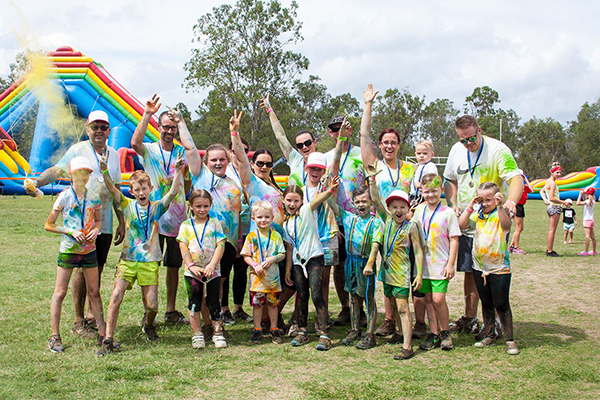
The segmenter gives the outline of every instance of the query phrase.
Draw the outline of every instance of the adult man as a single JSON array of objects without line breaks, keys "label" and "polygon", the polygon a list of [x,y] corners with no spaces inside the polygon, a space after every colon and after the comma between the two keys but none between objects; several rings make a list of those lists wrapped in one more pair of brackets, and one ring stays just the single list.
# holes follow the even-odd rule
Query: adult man
[{"label": "adult man", "polygon": [[[87,121],[86,132],[88,136],[88,140],[77,143],[70,147],[58,163],[44,171],[39,177],[36,183],[36,187],[41,187],[53,182],[60,177],[68,177],[69,163],[75,156],[82,156],[89,160],[93,171],[86,186],[87,190],[96,193],[100,198],[102,206],[101,213],[101,232],[96,239],[96,250],[98,262],[98,271],[101,276],[111,244],[113,236],[112,220],[113,216],[111,208],[112,196],[105,185],[98,161],[100,156],[108,156],[108,170],[111,178],[118,188],[121,181],[121,173],[118,155],[117,151],[106,144],[111,131],[108,116],[104,111],[98,110],[90,112]],[[84,316],[84,311],[86,299],[85,279],[81,269],[77,269],[72,282],[72,292],[75,314],[74,324],[72,329],[74,333],[89,337],[94,336],[95,323],[88,303],[86,319]],[[122,212],[115,207],[119,222],[115,237],[115,245],[120,244],[124,237],[125,229]],[[30,196],[35,196],[35,191],[25,189]]]},{"label": "adult man", "polygon": [[[184,147],[173,142],[178,131],[179,116],[176,110],[162,112],[159,116],[158,130],[160,134],[160,142],[150,143],[143,143],[150,118],[160,109],[159,97],[155,94],[152,98],[146,102],[142,118],[135,131],[131,143],[132,147],[140,157],[140,161],[149,175],[153,186],[153,190],[150,196],[151,201],[159,200],[170,190],[175,172],[175,162],[178,157],[185,157],[186,152],[195,149],[190,133],[180,134],[180,140]],[[189,323],[182,313],[176,310],[176,298],[179,280],[179,271],[182,265],[182,259],[178,243],[176,239],[181,223],[186,219],[185,191],[179,192],[171,203],[168,210],[159,220],[159,234],[161,250],[165,250],[163,263],[167,268],[166,281],[167,295],[166,310],[164,320],[168,323]]]},{"label": "adult man", "polygon": [[[445,193],[448,205],[454,208],[458,216],[468,206],[471,199],[475,197],[477,188],[482,182],[493,182],[503,189],[503,193],[507,199],[503,206],[510,216],[516,213],[516,205],[522,194],[524,186],[515,160],[510,149],[500,141],[482,135],[482,131],[474,117],[466,115],[457,119],[455,126],[459,141],[451,149],[444,172],[445,184]],[[475,333],[478,329],[477,310],[479,298],[473,275],[471,252],[473,243],[473,233],[472,229],[462,230],[462,235],[459,239],[459,247],[457,267],[458,271],[465,272],[464,283],[465,307],[465,314],[457,321],[452,330]],[[508,184],[508,194],[506,189]]]}]

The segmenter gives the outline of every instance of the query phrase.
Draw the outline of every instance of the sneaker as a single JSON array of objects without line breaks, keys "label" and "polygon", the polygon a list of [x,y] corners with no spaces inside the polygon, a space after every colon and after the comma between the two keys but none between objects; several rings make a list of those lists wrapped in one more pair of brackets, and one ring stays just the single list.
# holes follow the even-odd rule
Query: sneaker
[{"label": "sneaker", "polygon": [[332,344],[332,342],[328,335],[320,335],[318,343],[316,347],[317,351],[327,351],[331,348]]},{"label": "sneaker", "polygon": [[64,349],[61,338],[59,335],[55,335],[51,336],[48,342],[48,350],[54,353],[59,353],[64,352]]},{"label": "sneaker", "polygon": [[275,330],[270,330],[270,334],[272,342],[272,343],[277,344],[283,344],[283,337],[282,339],[283,333],[281,329],[277,329]]},{"label": "sneaker", "polygon": [[365,312],[363,308],[360,309],[360,314],[359,327],[363,328],[367,328],[367,317]]},{"label": "sneaker", "polygon": [[412,337],[414,339],[423,339],[427,337],[426,329],[426,325],[425,322],[422,322],[416,321],[414,327],[413,326]]},{"label": "sneaker", "polygon": [[228,346],[227,342],[225,339],[224,335],[221,333],[217,333],[212,336],[213,344],[214,342],[216,348],[227,348]]},{"label": "sneaker", "polygon": [[381,325],[376,329],[375,334],[375,335],[380,336],[387,336],[391,335],[396,332],[395,331],[395,322],[392,320],[385,319]]},{"label": "sneaker", "polygon": [[177,311],[174,311],[170,312],[166,312],[164,318],[165,323],[172,324],[177,324],[188,325],[189,321],[181,312]]},{"label": "sneaker", "polygon": [[403,336],[402,334],[398,332],[394,332],[392,336],[388,339],[387,338],[387,343],[392,344],[398,344],[403,342]]},{"label": "sneaker", "polygon": [[364,350],[374,348],[376,345],[376,338],[374,334],[371,334],[367,333],[356,343],[355,347],[358,349]]},{"label": "sneaker", "polygon": [[440,347],[441,341],[439,335],[431,333],[427,336],[427,337],[419,346],[420,349],[425,351],[429,351],[434,349],[435,348]]},{"label": "sneaker", "polygon": [[580,256],[588,256],[589,254],[588,252],[584,251],[581,252],[577,254]]},{"label": "sneaker", "polygon": [[91,331],[95,333],[98,331],[97,324],[95,318],[84,318],[83,320],[84,328],[89,331]]},{"label": "sneaker", "polygon": [[[495,337],[498,338],[502,336],[502,332],[501,325],[500,321],[496,318],[495,322],[495,326],[494,333]],[[477,341],[481,341],[486,337],[484,332],[485,330],[485,324],[482,324],[480,330],[475,337],[476,342]]]},{"label": "sneaker", "polygon": [[207,341],[212,339],[214,330],[213,329],[212,325],[203,325],[201,329],[203,335],[205,340]]},{"label": "sneaker", "polygon": [[513,247],[513,252],[511,253],[518,254],[526,254],[526,252],[519,247],[515,247],[514,249]]},{"label": "sneaker", "polygon": [[268,337],[271,335],[269,334],[270,328],[270,322],[269,318],[266,318],[261,321],[261,328],[262,336],[264,337]]},{"label": "sneaker", "polygon": [[589,254],[587,255],[592,256],[596,256],[597,254],[597,252],[591,251],[587,253]]},{"label": "sneaker", "polygon": [[220,315],[224,325],[229,325],[235,324],[235,321],[229,309],[225,311],[221,311]]},{"label": "sneaker", "polygon": [[509,246],[508,248],[508,252],[511,253],[513,253],[514,248],[513,246]]},{"label": "sneaker", "polygon": [[449,331],[450,330],[440,331],[440,346],[442,350],[444,350],[448,351],[453,349],[453,344],[451,335]]},{"label": "sneaker", "polygon": [[202,334],[195,334],[192,338],[191,340],[192,344],[192,348],[197,349],[204,349],[205,347],[205,342],[204,335]]},{"label": "sneaker", "polygon": [[561,255],[560,255],[554,251],[548,252],[550,251],[546,251],[546,256],[549,257],[561,257]]},{"label": "sneaker", "polygon": [[361,336],[361,332],[358,330],[350,330],[344,339],[342,339],[341,343],[347,346],[351,346],[352,345],[354,341],[358,340]]},{"label": "sneaker", "polygon": [[413,357],[415,353],[414,352],[412,349],[409,349],[401,348],[399,352],[395,355],[393,356],[394,360],[404,360],[409,359]]},{"label": "sneaker", "polygon": [[96,355],[100,357],[105,356],[114,353],[114,345],[113,340],[109,339],[107,340],[103,340],[101,347],[98,351]]},{"label": "sneaker", "polygon": [[452,332],[457,333],[462,332],[465,325],[465,322],[468,318],[464,315],[454,322],[450,322],[449,325],[449,330]]},{"label": "sneaker", "polygon": [[[101,335],[99,335],[98,334],[96,346],[101,347],[104,341],[105,341],[105,337]],[[113,339],[110,340],[113,342],[113,349],[116,349],[120,347],[120,343],[116,341]]]},{"label": "sneaker", "polygon": [[262,330],[254,329],[251,337],[251,343],[254,344],[260,344],[262,336]]},{"label": "sneaker", "polygon": [[233,313],[233,317],[234,319],[238,319],[247,322],[252,323],[253,321],[253,317],[248,314],[242,309],[241,308],[239,309]]},{"label": "sneaker", "polygon": [[507,354],[512,355],[517,355],[519,354],[519,350],[515,342],[513,341],[507,341],[506,344],[506,350]]},{"label": "sneaker", "polygon": [[297,347],[302,346],[308,343],[309,341],[308,333],[309,332],[300,330],[296,335],[292,341],[291,344],[293,347]]},{"label": "sneaker", "polygon": [[495,344],[495,340],[497,340],[493,337],[488,337],[490,336],[486,337],[482,340],[475,343],[474,342],[474,346],[480,348],[492,346]]},{"label": "sneaker", "polygon": [[94,330],[89,330],[86,326],[85,319],[82,319],[77,322],[74,323],[72,328],[71,331],[72,333],[81,337],[85,339],[92,339],[96,338],[97,334]]},{"label": "sneaker", "polygon": [[463,332],[471,334],[475,334],[480,331],[479,330],[480,327],[479,322],[477,317],[472,317],[474,318],[466,318],[466,320]]},{"label": "sneaker", "polygon": [[157,334],[156,329],[156,325],[148,325],[146,324],[142,326],[142,332],[146,334],[146,336],[147,340],[151,342],[160,339],[160,338]]},{"label": "sneaker", "polygon": [[288,331],[288,336],[291,337],[295,337],[302,332],[301,331],[299,328],[298,324],[294,323],[295,324],[291,324]]},{"label": "sneaker", "polygon": [[350,312],[350,307],[343,307],[337,317],[333,322],[334,327],[335,326],[345,326],[349,324],[350,324],[351,320]]}]

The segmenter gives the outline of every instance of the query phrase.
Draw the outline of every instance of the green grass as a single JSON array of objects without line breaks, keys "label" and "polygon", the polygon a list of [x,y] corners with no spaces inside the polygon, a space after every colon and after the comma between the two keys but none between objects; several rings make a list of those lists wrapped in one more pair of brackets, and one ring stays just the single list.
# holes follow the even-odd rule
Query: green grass
[{"label": "green grass", "polygon": [[[228,349],[218,351],[211,345],[203,351],[191,351],[189,327],[170,327],[159,325],[160,342],[151,345],[144,340],[139,327],[142,311],[139,287],[127,293],[117,326],[116,339],[122,343],[122,351],[110,357],[96,358],[94,343],[70,334],[73,315],[70,294],[64,302],[61,333],[67,349],[64,354],[52,354],[45,349],[50,332],[49,307],[55,277],[58,237],[43,230],[43,223],[51,207],[50,196],[40,201],[26,197],[0,197],[0,398],[14,399],[115,398],[280,398],[303,399],[341,398],[360,399],[442,398],[446,399],[513,398],[540,399],[595,399],[600,397],[600,330],[599,257],[576,257],[583,247],[583,229],[578,226],[574,245],[562,245],[562,223],[554,248],[566,257],[551,259],[544,256],[547,219],[542,202],[530,201],[526,207],[525,231],[521,243],[528,255],[512,257],[513,275],[511,293],[516,339],[522,353],[515,357],[506,356],[503,344],[487,349],[473,348],[473,338],[465,335],[455,336],[455,351],[418,352],[412,360],[400,362],[391,359],[398,347],[380,342],[374,350],[362,351],[337,345],[327,353],[315,351],[316,337],[304,348],[292,348],[288,343],[278,346],[267,343],[257,346],[250,345],[251,325],[238,323],[229,329],[232,335]],[[462,309],[462,274],[451,281],[448,299],[452,318],[460,317]],[[112,248],[103,278],[102,295],[106,306],[119,253],[119,248]],[[184,287],[180,285],[177,309],[184,310],[186,302]],[[345,328],[334,328],[331,335],[337,344],[345,334]],[[165,304],[164,274],[161,270],[160,303]],[[340,310],[332,288],[332,313]],[[382,312],[382,292],[378,287],[378,305]]]}]

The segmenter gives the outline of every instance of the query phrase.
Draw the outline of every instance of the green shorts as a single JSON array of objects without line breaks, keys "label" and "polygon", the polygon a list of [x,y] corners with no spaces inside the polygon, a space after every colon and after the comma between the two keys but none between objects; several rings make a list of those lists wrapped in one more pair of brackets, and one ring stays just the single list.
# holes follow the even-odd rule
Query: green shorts
[{"label": "green shorts", "polygon": [[425,293],[447,293],[449,281],[445,279],[440,280],[430,279],[423,279],[422,287],[419,290],[420,292]]},{"label": "green shorts", "polygon": [[121,279],[129,282],[128,290],[132,288],[133,284],[137,280],[139,286],[158,286],[159,276],[159,262],[141,262],[120,260],[116,270],[115,279]]},{"label": "green shorts", "polygon": [[408,299],[409,295],[410,292],[408,288],[399,287],[390,285],[385,283],[383,283],[384,293],[385,296],[389,298],[393,297],[396,298],[404,299]]}]

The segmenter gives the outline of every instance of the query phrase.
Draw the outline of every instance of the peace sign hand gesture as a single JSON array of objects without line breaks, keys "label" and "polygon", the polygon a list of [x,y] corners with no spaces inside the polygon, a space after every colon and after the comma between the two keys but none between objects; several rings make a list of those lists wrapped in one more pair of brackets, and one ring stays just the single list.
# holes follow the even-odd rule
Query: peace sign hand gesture
[{"label": "peace sign hand gesture", "polygon": [[242,110],[238,115],[237,110],[234,110],[234,115],[230,118],[229,125],[230,133],[233,132],[238,132],[239,134],[239,129],[241,118],[243,114]]}]

